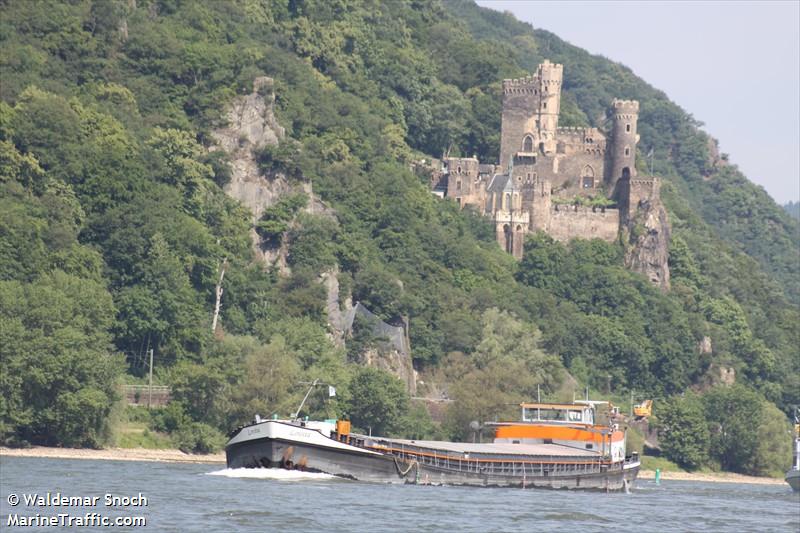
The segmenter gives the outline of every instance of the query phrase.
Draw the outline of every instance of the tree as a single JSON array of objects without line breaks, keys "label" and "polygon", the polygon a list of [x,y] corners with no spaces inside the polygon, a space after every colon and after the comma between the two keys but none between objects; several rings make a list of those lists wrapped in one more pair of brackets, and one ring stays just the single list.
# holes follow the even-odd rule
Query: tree
[{"label": "tree", "polygon": [[347,406],[347,412],[354,425],[364,430],[370,429],[372,433],[379,435],[389,435],[398,430],[402,415],[408,410],[408,396],[402,382],[385,371],[370,367],[361,367],[355,373],[349,385],[350,400]]},{"label": "tree", "polygon": [[115,313],[111,297],[101,284],[56,271],[28,284],[15,281],[0,281],[0,430],[0,441],[8,443],[26,442],[44,445],[82,446],[98,447],[109,439],[108,417],[114,404],[120,397],[118,388],[122,370],[122,358],[111,350],[110,327]]},{"label": "tree", "polygon": [[667,458],[689,469],[696,469],[705,465],[709,458],[708,454],[710,441],[709,428],[706,420],[703,402],[696,394],[691,392],[681,397],[674,397],[668,401],[660,403],[657,415],[660,443]]},{"label": "tree", "polygon": [[761,422],[762,406],[763,401],[756,393],[744,386],[739,384],[729,387],[719,386],[709,391],[704,398],[711,441],[710,454],[713,459],[717,460],[723,469],[746,473],[755,473],[752,461],[758,449],[759,441],[762,437],[758,434],[758,428]]},{"label": "tree", "polygon": [[761,420],[757,432],[759,436],[758,444],[755,452],[748,463],[748,470],[756,475],[777,477],[782,476],[791,465],[792,451],[792,428],[785,414],[778,409],[775,405],[765,402],[762,407]]},{"label": "tree", "polygon": [[454,382],[449,394],[454,401],[447,414],[447,425],[451,434],[457,438],[467,438],[471,421],[483,422],[514,417],[517,404],[536,395],[538,385],[542,385],[545,393],[553,393],[564,378],[563,366],[557,357],[545,353],[538,346],[540,334],[536,328],[521,321],[509,313],[493,308],[485,311],[482,317],[483,330],[482,337],[473,354],[469,356],[454,354],[448,359],[446,375]]},{"label": "tree", "polygon": [[239,382],[231,388],[229,393],[230,417],[234,420],[245,421],[252,418],[255,414],[277,414],[288,417],[299,401],[296,384],[300,377],[300,371],[295,353],[288,348],[284,339],[279,335],[274,335],[266,346],[255,343],[249,344],[244,356],[244,360],[238,363],[243,366],[244,372]]}]

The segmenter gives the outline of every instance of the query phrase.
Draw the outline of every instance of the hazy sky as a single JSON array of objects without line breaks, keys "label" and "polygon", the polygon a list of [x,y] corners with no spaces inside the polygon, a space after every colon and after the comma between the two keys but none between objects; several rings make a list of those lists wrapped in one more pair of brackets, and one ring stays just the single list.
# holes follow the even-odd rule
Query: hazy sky
[{"label": "hazy sky", "polygon": [[720,148],[752,181],[762,185],[778,203],[800,200],[800,1],[675,1],[669,2],[605,1],[477,0],[481,6],[508,12],[538,28],[549,30],[570,43],[628,66],[639,76],[655,87],[664,91],[668,97],[705,124],[704,130],[720,141]]}]

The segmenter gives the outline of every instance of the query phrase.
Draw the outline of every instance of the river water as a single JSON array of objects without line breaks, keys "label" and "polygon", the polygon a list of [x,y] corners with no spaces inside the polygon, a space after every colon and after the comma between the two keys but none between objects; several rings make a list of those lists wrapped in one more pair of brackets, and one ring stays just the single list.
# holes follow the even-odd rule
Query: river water
[{"label": "river water", "polygon": [[[752,532],[759,531],[800,532],[800,497],[786,485],[761,485],[675,481],[637,480],[630,494],[509,489],[382,485],[336,479],[320,474],[307,474],[274,470],[227,470],[218,465],[0,457],[0,531],[84,531],[223,532],[310,531],[377,532],[416,531],[424,532],[499,531],[663,532],[667,531]],[[57,493],[83,500],[62,502],[73,505],[53,505]],[[100,518],[123,521],[116,527],[98,526]],[[137,517],[144,517],[146,526],[124,527]],[[49,516],[62,521],[53,527],[40,526]],[[42,497],[52,494],[49,501],[27,501],[34,493]],[[59,514],[71,516],[72,526],[65,526],[67,518],[58,518]],[[38,526],[22,527],[25,519],[34,521]],[[106,494],[119,499],[106,501]]]}]

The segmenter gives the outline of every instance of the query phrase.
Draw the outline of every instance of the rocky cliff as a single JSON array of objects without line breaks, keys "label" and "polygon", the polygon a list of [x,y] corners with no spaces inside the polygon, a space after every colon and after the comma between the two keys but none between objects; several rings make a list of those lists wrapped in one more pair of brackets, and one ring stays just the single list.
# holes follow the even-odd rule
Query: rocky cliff
[{"label": "rocky cliff", "polygon": [[[254,81],[252,93],[234,98],[225,114],[226,126],[211,133],[217,146],[227,153],[231,162],[231,180],[225,188],[226,193],[240,202],[251,211],[254,226],[265,210],[286,195],[301,192],[310,198],[306,211],[335,219],[336,213],[315,197],[310,182],[291,180],[279,172],[263,172],[257,162],[258,151],[266,146],[280,144],[286,132],[279,124],[274,113],[273,79],[259,76]],[[413,395],[416,386],[407,334],[403,328],[395,328],[378,321],[393,333],[392,337],[400,337],[398,342],[373,347],[362,354],[362,364],[384,369],[400,378]],[[347,335],[351,332],[354,317],[358,314],[349,297],[345,297],[344,308],[340,307],[338,269],[334,268],[320,276],[320,281],[326,288],[326,307],[329,334],[335,345],[344,348]],[[289,274],[287,260],[290,244],[285,236],[277,247],[266,247],[253,227],[251,235],[255,255],[267,265],[276,266],[281,274]],[[362,314],[372,314],[364,308]]]},{"label": "rocky cliff", "polygon": [[[259,168],[256,159],[258,150],[269,145],[276,145],[284,138],[285,130],[278,122],[274,114],[274,103],[273,80],[267,77],[259,77],[254,80],[253,90],[250,94],[234,98],[225,115],[227,126],[211,133],[218,146],[228,154],[231,162],[231,180],[225,187],[225,193],[239,201],[251,211],[254,225],[266,209],[286,194],[302,192],[312,198],[311,183],[291,183],[280,173],[263,174]],[[255,255],[268,265],[277,265],[282,272],[287,272],[286,257],[286,243],[282,243],[277,249],[269,249],[262,246],[260,238],[253,227],[251,235]]]},{"label": "rocky cliff", "polygon": [[666,210],[660,200],[642,201],[635,215],[627,221],[627,226],[623,231],[629,245],[626,250],[624,261],[627,268],[645,275],[649,280],[663,291],[670,290],[670,276],[668,262],[668,255],[671,232],[671,228]]}]

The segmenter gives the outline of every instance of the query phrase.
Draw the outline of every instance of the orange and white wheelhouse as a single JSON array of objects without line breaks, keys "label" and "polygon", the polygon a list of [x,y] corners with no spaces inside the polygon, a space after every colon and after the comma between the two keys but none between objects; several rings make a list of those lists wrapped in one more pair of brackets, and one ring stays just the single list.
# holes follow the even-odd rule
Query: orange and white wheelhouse
[{"label": "orange and white wheelhouse", "polygon": [[494,442],[508,444],[557,444],[578,449],[595,451],[607,456],[613,461],[623,460],[625,456],[625,433],[612,426],[595,424],[596,410],[599,404],[607,402],[576,402],[571,404],[543,403],[521,403],[522,415],[520,422],[504,422],[492,424],[496,427]]}]

